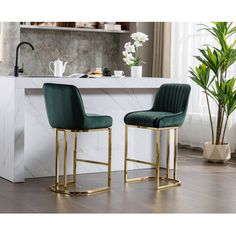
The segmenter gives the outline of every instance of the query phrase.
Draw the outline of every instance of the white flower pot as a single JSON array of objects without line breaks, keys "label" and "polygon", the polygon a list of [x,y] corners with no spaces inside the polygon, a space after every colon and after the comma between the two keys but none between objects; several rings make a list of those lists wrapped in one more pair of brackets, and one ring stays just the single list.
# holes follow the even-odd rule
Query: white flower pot
[{"label": "white flower pot", "polygon": [[142,78],[142,66],[131,66],[131,77],[134,78]]},{"label": "white flower pot", "polygon": [[208,161],[217,163],[218,162],[225,162],[231,158],[230,146],[229,144],[217,145],[211,143],[211,142],[207,142],[204,144],[203,157],[207,159]]}]

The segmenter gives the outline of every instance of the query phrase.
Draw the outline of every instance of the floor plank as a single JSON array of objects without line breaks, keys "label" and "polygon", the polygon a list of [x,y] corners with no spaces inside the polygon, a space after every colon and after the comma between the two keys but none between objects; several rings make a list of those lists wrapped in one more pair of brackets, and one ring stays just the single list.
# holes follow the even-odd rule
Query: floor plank
[{"label": "floor plank", "polygon": [[[196,151],[185,149],[180,149],[179,153],[178,170],[178,178],[183,182],[180,187],[159,191],[155,191],[155,182],[151,181],[142,183],[128,184],[123,184],[123,172],[112,172],[112,191],[88,196],[69,196],[52,193],[48,190],[54,178],[47,178],[27,179],[25,183],[14,184],[10,182],[0,178],[0,212],[3,213],[236,213],[236,158],[233,158],[225,164],[215,164],[209,163],[203,160],[201,151]],[[98,173],[96,174],[88,174],[78,175],[78,180],[81,185],[92,187],[101,185],[103,186],[106,180],[106,173]],[[152,174],[153,170],[138,170],[130,172],[132,176]]]}]

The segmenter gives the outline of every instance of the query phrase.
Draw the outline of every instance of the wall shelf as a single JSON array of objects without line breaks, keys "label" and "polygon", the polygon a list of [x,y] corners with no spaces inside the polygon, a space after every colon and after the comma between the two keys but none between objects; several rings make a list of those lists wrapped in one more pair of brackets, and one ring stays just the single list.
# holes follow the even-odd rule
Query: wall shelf
[{"label": "wall shelf", "polygon": [[20,28],[23,29],[41,30],[53,30],[68,31],[85,32],[92,32],[109,33],[130,33],[130,31],[126,30],[106,30],[102,29],[86,28],[81,28],[63,27],[59,27],[53,26],[55,27],[49,26],[44,26],[26,25],[21,25]]}]

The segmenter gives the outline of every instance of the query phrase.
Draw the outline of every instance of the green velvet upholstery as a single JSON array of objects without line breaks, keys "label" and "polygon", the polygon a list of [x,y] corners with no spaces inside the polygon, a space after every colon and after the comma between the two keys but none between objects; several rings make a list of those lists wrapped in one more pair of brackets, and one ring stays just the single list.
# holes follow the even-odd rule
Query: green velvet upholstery
[{"label": "green velvet upholstery", "polygon": [[43,87],[46,109],[49,122],[52,128],[56,128],[76,130],[83,130],[94,129],[107,128],[112,126],[112,117],[103,115],[91,114],[86,114],[83,103],[81,95],[78,88],[72,85],[57,84],[49,83],[45,83]]},{"label": "green velvet upholstery", "polygon": [[128,113],[125,117],[124,120],[127,125],[135,125],[140,126],[161,128],[168,127],[178,127],[182,125],[184,121],[186,115],[189,97],[190,92],[191,88],[189,84],[163,84],[160,88],[156,95],[152,109],[143,111],[136,111]]}]

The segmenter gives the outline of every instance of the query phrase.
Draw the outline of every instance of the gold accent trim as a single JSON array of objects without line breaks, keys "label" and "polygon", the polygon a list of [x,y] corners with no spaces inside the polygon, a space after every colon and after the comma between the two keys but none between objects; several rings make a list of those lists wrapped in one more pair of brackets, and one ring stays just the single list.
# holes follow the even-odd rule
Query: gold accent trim
[{"label": "gold accent trim", "polygon": [[143,129],[154,130],[154,131],[158,130],[162,131],[163,130],[178,129],[178,127],[171,127],[159,128],[149,127],[143,126],[129,125],[125,125],[126,127],[135,128],[139,128]]},{"label": "gold accent trim", "polygon": [[128,178],[127,174],[128,176],[127,166],[128,150],[128,126],[125,126],[125,154],[124,169],[124,180],[126,184],[127,182]]},{"label": "gold accent trim", "polygon": [[73,180],[75,184],[76,182],[76,174],[77,162],[76,158],[77,154],[77,131],[75,131],[74,134],[74,150],[73,154],[74,152],[73,161]]},{"label": "gold accent trim", "polygon": [[[125,183],[132,183],[151,180],[156,180],[156,188],[157,190],[161,190],[181,185],[181,181],[180,181],[176,179],[177,159],[177,133],[178,127],[157,128],[151,127],[138,126],[130,125],[125,125],[125,142],[124,175],[124,179]],[[128,128],[140,128],[155,131],[156,153],[156,161],[155,163],[134,159],[128,157]],[[128,178],[128,161],[132,162],[143,163],[141,164],[151,165],[155,167],[155,172],[156,176],[147,176],[129,179]],[[167,131],[167,135],[166,166],[166,172],[165,177],[160,176],[160,131],[161,131],[163,130]],[[174,130],[174,167],[173,178],[169,178],[170,147],[170,130]]]},{"label": "gold accent trim", "polygon": [[140,177],[129,179],[126,180],[126,183],[133,183],[147,181],[151,180],[155,180],[156,178],[156,176],[142,176],[144,177]]},{"label": "gold accent trim", "polygon": [[108,163],[95,161],[83,159],[75,159],[80,162],[84,162],[93,164],[97,164],[104,165],[108,166]]},{"label": "gold accent trim", "polygon": [[160,130],[156,130],[156,181],[157,179],[156,184],[156,189],[159,189],[160,183],[159,184],[160,172]]},{"label": "gold accent trim", "polygon": [[177,163],[178,147],[178,140],[177,138],[178,134],[178,130],[176,129],[174,129],[174,169],[173,178],[176,179]]},{"label": "gold accent trim", "polygon": [[111,166],[112,150],[112,129],[110,128],[108,128],[108,187],[110,190],[111,184]]},{"label": "gold accent trim", "polygon": [[[88,194],[93,194],[106,191],[110,191],[111,183],[111,171],[112,141],[112,130],[111,128],[105,128],[107,129],[102,129],[80,130],[57,129],[56,130],[56,147],[55,170],[55,184],[51,186],[51,191],[58,193],[69,194],[78,194],[76,195],[83,194],[81,195]],[[107,131],[108,133],[108,163],[104,162],[95,161],[76,158],[77,156],[77,134],[80,132],[95,132],[98,131]],[[107,186],[98,188],[81,191],[77,190],[75,185],[77,181],[76,180],[76,163],[77,161],[84,162],[101,165],[105,165],[108,166]],[[67,176],[67,159],[68,143],[67,136],[68,132],[74,132],[74,140],[73,163],[73,180],[68,181]],[[64,159],[63,164],[64,162],[63,169],[63,182],[59,182],[59,131],[62,131],[64,134]],[[71,190],[70,186],[72,185],[74,186]]]},{"label": "gold accent trim", "polygon": [[[160,177],[159,179],[160,185],[158,190],[162,190],[174,187],[179,186],[181,185],[181,181],[179,180],[171,179],[173,178]],[[162,182],[165,182],[163,185]]]},{"label": "gold accent trim", "polygon": [[[98,193],[104,192],[106,191],[110,191],[110,187],[105,187],[97,188],[89,190],[81,191],[71,189],[73,190],[71,190],[65,189],[67,190],[61,189],[57,189],[59,190],[55,191],[55,187],[54,185],[50,187],[51,191],[58,193],[72,195],[86,195]],[[74,184],[74,182],[70,183],[69,181],[68,184],[71,183],[69,184]]]},{"label": "gold accent trim", "polygon": [[148,162],[140,160],[128,158],[125,160],[132,162],[140,163],[143,164],[156,166],[156,163]]},{"label": "gold accent trim", "polygon": [[56,130],[60,131],[64,131],[62,132],[67,131],[80,133],[91,132],[106,131],[110,128],[93,129],[79,130],[64,129],[57,128],[59,129]]},{"label": "gold accent trim", "polygon": [[67,186],[67,130],[65,130],[64,133],[64,190],[66,190]]},{"label": "gold accent trim", "polygon": [[56,130],[56,150],[55,165],[55,188],[56,192],[58,190],[59,178],[59,137],[58,130]]},{"label": "gold accent trim", "polygon": [[166,152],[166,168],[167,166],[166,171],[166,177],[168,180],[169,176],[169,165],[170,159],[169,161],[170,155],[170,130],[165,131],[167,132],[167,144],[166,149],[167,147]]}]

